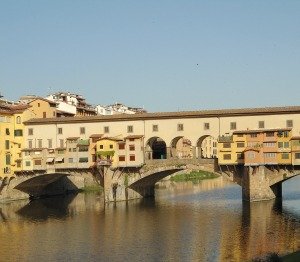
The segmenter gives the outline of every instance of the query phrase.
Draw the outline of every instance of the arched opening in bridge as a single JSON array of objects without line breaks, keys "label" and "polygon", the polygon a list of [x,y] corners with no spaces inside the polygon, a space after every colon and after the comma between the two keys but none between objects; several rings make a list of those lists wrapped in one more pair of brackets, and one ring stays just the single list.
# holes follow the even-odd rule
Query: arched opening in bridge
[{"label": "arched opening in bridge", "polygon": [[188,138],[181,136],[177,136],[179,137],[175,137],[171,142],[170,149],[170,154],[171,158],[186,159],[188,159],[193,158],[193,154],[194,154],[192,145],[191,140],[188,139]]},{"label": "arched opening in bridge", "polygon": [[217,139],[209,135],[204,135],[198,139],[196,147],[197,154],[197,158],[209,158],[207,159],[215,158],[217,154]]},{"label": "arched opening in bridge", "polygon": [[151,137],[147,142],[145,152],[145,157],[147,160],[156,159],[166,159],[167,155],[166,144],[164,140],[159,137]]}]

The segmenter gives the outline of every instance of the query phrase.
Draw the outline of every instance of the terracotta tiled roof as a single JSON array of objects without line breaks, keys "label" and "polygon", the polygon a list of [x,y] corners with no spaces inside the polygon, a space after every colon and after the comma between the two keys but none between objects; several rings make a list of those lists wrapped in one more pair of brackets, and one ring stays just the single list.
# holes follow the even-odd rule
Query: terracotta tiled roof
[{"label": "terracotta tiled roof", "polygon": [[300,140],[300,136],[294,136],[290,139],[293,140]]},{"label": "terracotta tiled roof", "polygon": [[89,137],[92,138],[100,138],[104,135],[102,134],[93,134]]},{"label": "terracotta tiled roof", "polygon": [[104,122],[127,121],[143,120],[160,119],[192,118],[225,117],[241,116],[264,115],[294,114],[296,113],[300,114],[300,106],[289,106],[285,107],[272,107],[256,108],[234,109],[207,110],[195,111],[171,112],[166,112],[135,114],[126,114],[108,115],[106,116],[102,115],[92,116],[70,117],[45,119],[32,119],[24,123],[27,124],[37,124],[60,123],[93,122]]},{"label": "terracotta tiled roof", "polygon": [[271,132],[282,131],[290,131],[293,129],[291,128],[274,128],[272,129],[266,129],[250,130],[244,130],[234,131],[233,134],[242,134],[259,133]]},{"label": "terracotta tiled roof", "polygon": [[139,139],[145,137],[142,135],[132,135],[125,137],[125,139]]},{"label": "terracotta tiled roof", "polygon": [[57,104],[57,102],[46,99],[42,97],[37,97],[32,100],[27,103],[29,104],[33,102],[33,101],[40,100],[47,102],[50,104],[55,105]]}]

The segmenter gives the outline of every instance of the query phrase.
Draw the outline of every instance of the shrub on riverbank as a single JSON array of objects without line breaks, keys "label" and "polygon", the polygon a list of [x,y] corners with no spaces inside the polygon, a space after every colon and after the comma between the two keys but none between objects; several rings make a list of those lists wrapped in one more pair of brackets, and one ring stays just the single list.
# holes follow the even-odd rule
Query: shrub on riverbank
[{"label": "shrub on riverbank", "polygon": [[219,176],[215,174],[210,172],[204,171],[198,170],[200,171],[193,171],[189,173],[179,174],[172,177],[171,178],[170,180],[175,182],[190,181],[196,181],[208,179],[216,178]]}]

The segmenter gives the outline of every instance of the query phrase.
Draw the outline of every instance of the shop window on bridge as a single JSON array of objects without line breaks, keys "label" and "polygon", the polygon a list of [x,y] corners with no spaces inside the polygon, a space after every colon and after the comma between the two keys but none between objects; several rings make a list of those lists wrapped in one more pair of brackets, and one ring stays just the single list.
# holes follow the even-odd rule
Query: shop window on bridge
[{"label": "shop window on bridge", "polygon": [[266,137],[274,137],[274,132],[266,132]]}]

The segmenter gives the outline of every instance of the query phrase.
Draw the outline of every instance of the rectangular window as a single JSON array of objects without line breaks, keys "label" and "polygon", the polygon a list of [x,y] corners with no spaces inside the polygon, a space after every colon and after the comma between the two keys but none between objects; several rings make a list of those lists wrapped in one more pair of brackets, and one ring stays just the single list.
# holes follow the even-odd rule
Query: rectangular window
[{"label": "rectangular window", "polygon": [[80,127],[80,133],[81,135],[85,134],[85,127]]},{"label": "rectangular window", "polygon": [[283,134],[284,137],[289,137],[289,132],[288,131],[284,131]]},{"label": "rectangular window", "polygon": [[276,144],[273,142],[267,142],[263,143],[264,147],[275,147]]},{"label": "rectangular window", "polygon": [[286,120],[286,127],[288,128],[292,128],[293,126],[293,120]]},{"label": "rectangular window", "polygon": [[274,132],[267,132],[266,135],[266,137],[274,137]]},{"label": "rectangular window", "polygon": [[282,153],[281,155],[282,159],[289,159],[289,153]]},{"label": "rectangular window", "polygon": [[133,127],[134,126],[130,125],[128,126],[127,127],[127,132],[129,133],[133,133]]},{"label": "rectangular window", "polygon": [[134,151],[135,149],[135,145],[129,145],[129,149],[130,151]]},{"label": "rectangular window", "polygon": [[6,135],[10,135],[10,131],[9,128],[4,129],[6,130]]},{"label": "rectangular window", "polygon": [[135,155],[130,155],[130,161],[135,161]]},{"label": "rectangular window", "polygon": [[247,157],[250,159],[254,159],[255,157],[255,153],[253,152],[247,152]]},{"label": "rectangular window", "polygon": [[231,160],[231,154],[224,154],[223,156],[223,160]]},{"label": "rectangular window", "polygon": [[300,159],[300,153],[295,153],[295,159]]},{"label": "rectangular window", "polygon": [[57,153],[60,154],[64,154],[65,153],[64,150],[58,150]]},{"label": "rectangular window", "polygon": [[278,142],[278,148],[283,148],[283,142]]},{"label": "rectangular window", "polygon": [[88,161],[88,157],[83,157],[79,158],[79,163],[87,163]]},{"label": "rectangular window", "polygon": [[257,134],[250,134],[251,139],[252,138],[256,138],[257,136]]},{"label": "rectangular window", "polygon": [[60,141],[60,147],[63,148],[64,146],[64,139],[62,139],[58,140]]},{"label": "rectangular window", "polygon": [[33,148],[33,141],[32,140],[28,140],[28,148],[31,148],[29,149]]},{"label": "rectangular window", "polygon": [[284,142],[284,148],[289,148],[289,142]]},{"label": "rectangular window", "polygon": [[104,133],[109,133],[109,126],[104,126]]},{"label": "rectangular window", "polygon": [[100,145],[99,148],[102,149],[103,149],[103,145]]},{"label": "rectangular window", "polygon": [[14,130],[14,135],[15,137],[19,137],[23,136],[23,130],[19,129],[18,130]]},{"label": "rectangular window", "polygon": [[258,128],[264,128],[265,126],[265,125],[264,121],[259,121],[258,124]]},{"label": "rectangular window", "polygon": [[223,148],[231,148],[231,143],[223,143]]},{"label": "rectangular window", "polygon": [[6,154],[6,165],[10,165],[11,163],[11,158],[10,154]]},{"label": "rectangular window", "polygon": [[239,142],[237,144],[238,149],[239,148],[243,148],[245,145],[245,143]]},{"label": "rectangular window", "polygon": [[10,141],[9,140],[5,140],[5,148],[7,151],[10,147]]},{"label": "rectangular window", "polygon": [[126,161],[125,160],[125,156],[121,155],[119,157],[119,161],[122,162]]},{"label": "rectangular window", "polygon": [[31,161],[25,161],[25,166],[27,167],[31,166]]},{"label": "rectangular window", "polygon": [[42,148],[42,139],[39,139],[37,140],[38,144],[38,148]]},{"label": "rectangular window", "polygon": [[62,128],[58,128],[58,134],[63,134],[63,129]]},{"label": "rectangular window", "polygon": [[183,124],[178,124],[177,127],[177,131],[183,131],[184,129],[184,128]]},{"label": "rectangular window", "polygon": [[210,124],[208,123],[204,123],[204,130],[209,130],[210,128]]},{"label": "rectangular window", "polygon": [[77,150],[77,148],[73,148],[73,152],[76,152]]},{"label": "rectangular window", "polygon": [[48,148],[52,148],[52,139],[48,139]]},{"label": "rectangular window", "polygon": [[46,118],[46,112],[43,112],[43,118]]},{"label": "rectangular window", "polygon": [[79,152],[88,152],[89,147],[87,146],[79,146]]},{"label": "rectangular window", "polygon": [[40,160],[34,160],[34,165],[39,166],[43,165],[42,164],[42,161]]},{"label": "rectangular window", "polygon": [[237,134],[237,137],[243,137],[245,135],[241,134]]},{"label": "rectangular window", "polygon": [[33,128],[29,128],[28,131],[28,135],[33,135]]},{"label": "rectangular window", "polygon": [[69,158],[68,161],[69,163],[73,163],[74,162],[73,158]]},{"label": "rectangular window", "polygon": [[119,150],[124,150],[125,148],[125,143],[120,143],[119,146]]},{"label": "rectangular window", "polygon": [[237,128],[236,122],[230,122],[230,130],[236,130]]},{"label": "rectangular window", "polygon": [[17,168],[21,168],[21,162],[19,160],[17,163]]},{"label": "rectangular window", "polygon": [[113,145],[111,143],[109,146],[110,149],[113,149]]},{"label": "rectangular window", "polygon": [[265,158],[275,158],[276,157],[276,153],[264,153]]},{"label": "rectangular window", "polygon": [[152,131],[154,132],[158,132],[158,125],[152,125]]}]

